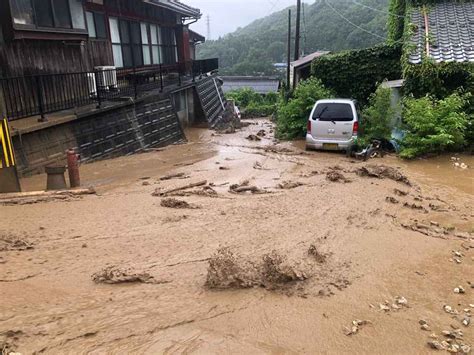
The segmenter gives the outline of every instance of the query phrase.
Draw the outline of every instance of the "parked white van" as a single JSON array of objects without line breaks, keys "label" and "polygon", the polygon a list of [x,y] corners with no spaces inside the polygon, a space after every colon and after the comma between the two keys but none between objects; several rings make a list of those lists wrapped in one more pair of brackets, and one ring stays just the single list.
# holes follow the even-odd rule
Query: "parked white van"
[{"label": "parked white van", "polygon": [[317,101],[313,108],[308,121],[306,141],[306,149],[340,150],[349,151],[354,144],[358,135],[359,127],[359,119],[355,101],[347,99],[329,99],[327,100],[321,100]]}]

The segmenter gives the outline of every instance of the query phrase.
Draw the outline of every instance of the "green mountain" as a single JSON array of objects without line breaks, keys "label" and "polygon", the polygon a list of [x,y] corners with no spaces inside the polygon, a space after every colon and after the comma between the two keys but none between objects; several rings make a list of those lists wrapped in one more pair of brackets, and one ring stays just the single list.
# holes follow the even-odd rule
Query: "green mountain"
[{"label": "green mountain", "polygon": [[[304,13],[301,26],[301,51],[307,54],[319,50],[340,51],[338,50],[369,47],[384,41],[386,34],[386,25],[389,0],[319,0],[312,4],[304,4]],[[288,17],[288,8],[253,22],[247,26],[216,40],[208,41],[199,47],[198,58],[207,58],[218,57],[220,61],[220,73],[230,75],[254,75],[263,74],[267,75],[274,74],[273,63],[286,62]],[[293,27],[292,31],[294,36],[296,17],[296,8],[291,6],[293,17]],[[344,20],[341,16],[345,17],[348,21]]]}]

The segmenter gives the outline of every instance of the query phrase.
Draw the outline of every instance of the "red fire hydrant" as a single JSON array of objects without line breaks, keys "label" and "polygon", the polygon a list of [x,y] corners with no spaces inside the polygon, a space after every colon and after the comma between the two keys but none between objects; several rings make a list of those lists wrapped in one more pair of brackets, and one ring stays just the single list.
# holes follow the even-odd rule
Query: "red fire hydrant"
[{"label": "red fire hydrant", "polygon": [[80,156],[72,149],[70,149],[66,151],[67,157],[67,161],[68,171],[71,189],[72,188],[80,187],[80,185],[79,162]]}]

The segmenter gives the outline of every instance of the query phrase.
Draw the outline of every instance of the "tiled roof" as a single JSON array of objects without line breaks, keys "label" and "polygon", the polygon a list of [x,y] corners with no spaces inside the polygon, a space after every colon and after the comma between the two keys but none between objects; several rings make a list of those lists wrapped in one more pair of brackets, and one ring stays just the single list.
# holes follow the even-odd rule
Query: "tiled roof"
[{"label": "tiled roof", "polygon": [[278,78],[270,77],[261,77],[239,76],[224,76],[220,78],[223,80],[223,89],[224,93],[234,90],[246,88],[251,88],[256,92],[260,94],[267,94],[271,92],[278,92],[280,85],[280,81]]},{"label": "tiled roof", "polygon": [[[468,1],[466,2],[446,2],[431,5],[428,9],[428,29],[430,45],[429,54],[431,58],[438,62],[474,62],[474,2]],[[420,63],[425,53],[425,22],[422,8],[416,8],[412,14],[411,22],[415,25],[415,32],[410,41],[417,47],[409,56],[410,63]]]}]

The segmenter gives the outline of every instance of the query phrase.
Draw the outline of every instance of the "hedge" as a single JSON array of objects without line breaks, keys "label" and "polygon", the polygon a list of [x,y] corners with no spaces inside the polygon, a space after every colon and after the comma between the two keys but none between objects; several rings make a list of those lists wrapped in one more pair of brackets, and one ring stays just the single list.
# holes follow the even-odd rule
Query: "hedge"
[{"label": "hedge", "polygon": [[315,59],[312,64],[312,75],[321,80],[324,86],[335,91],[338,97],[356,99],[363,105],[367,104],[369,96],[376,91],[377,85],[385,80],[396,80],[401,78],[402,72],[400,59],[402,53],[400,44],[385,44],[366,49],[347,51],[327,55]]}]

